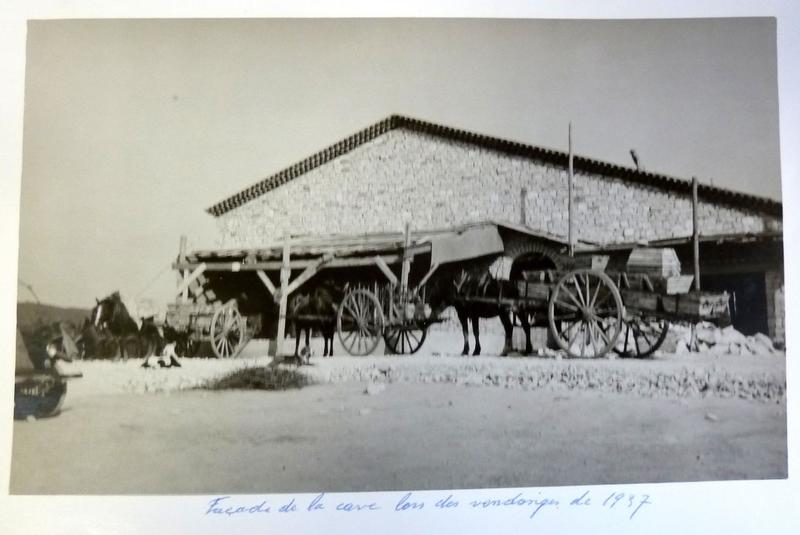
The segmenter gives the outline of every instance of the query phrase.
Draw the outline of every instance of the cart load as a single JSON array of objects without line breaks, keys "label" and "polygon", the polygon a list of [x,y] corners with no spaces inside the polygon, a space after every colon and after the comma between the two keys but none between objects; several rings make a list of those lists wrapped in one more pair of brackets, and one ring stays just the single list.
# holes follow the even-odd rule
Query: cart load
[{"label": "cart load", "polygon": [[541,308],[546,303],[550,335],[555,343],[572,357],[602,357],[612,350],[623,356],[645,357],[652,355],[664,342],[671,321],[728,323],[729,319],[729,295],[725,293],[690,291],[694,276],[680,275],[680,264],[673,249],[646,249],[633,250],[624,271],[605,270],[606,261],[596,256],[584,261],[595,267],[580,268],[561,273],[550,270],[523,272],[524,280],[517,283],[520,293],[519,309]]}]

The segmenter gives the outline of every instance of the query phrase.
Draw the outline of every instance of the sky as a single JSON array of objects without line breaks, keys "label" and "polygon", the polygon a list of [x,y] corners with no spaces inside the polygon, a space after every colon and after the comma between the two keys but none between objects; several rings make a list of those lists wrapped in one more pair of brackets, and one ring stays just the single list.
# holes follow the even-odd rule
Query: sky
[{"label": "sky", "polygon": [[[176,284],[171,267],[181,235],[188,235],[190,248],[215,246],[218,232],[205,208],[328,145],[394,113],[536,145],[567,150],[567,123],[572,120],[574,150],[580,155],[632,166],[629,150],[635,148],[645,169],[777,199],[781,199],[775,30],[774,19],[614,21],[444,20],[157,20],[31,21],[28,27],[20,223],[19,279],[32,285],[42,302],[83,307],[117,289],[130,297],[168,301]],[[19,300],[31,300],[30,294],[20,286]]]}]

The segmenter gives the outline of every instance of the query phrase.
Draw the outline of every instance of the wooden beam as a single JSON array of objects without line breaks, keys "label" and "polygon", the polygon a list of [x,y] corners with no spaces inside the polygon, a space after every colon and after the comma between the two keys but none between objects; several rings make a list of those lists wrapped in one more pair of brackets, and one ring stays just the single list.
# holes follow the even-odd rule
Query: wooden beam
[{"label": "wooden beam", "polygon": [[[181,280],[178,285],[177,298],[177,303],[186,303],[188,300],[188,272],[185,268],[180,272]],[[181,234],[179,242],[179,246],[178,263],[186,263],[187,236]]]},{"label": "wooden beam", "polygon": [[256,272],[259,278],[266,287],[270,293],[273,297],[276,293],[276,289],[273,283],[268,277],[263,270],[257,270]]},{"label": "wooden beam", "polygon": [[179,244],[179,253],[178,257],[180,262],[185,261],[186,257],[187,241],[187,237],[181,234]]},{"label": "wooden beam", "polygon": [[404,296],[408,288],[408,279],[410,270],[411,260],[413,256],[410,252],[410,223],[406,222],[405,226],[403,252],[403,260],[401,272],[401,278],[400,282],[401,288],[401,294]]},{"label": "wooden beam", "polygon": [[326,255],[314,264],[309,266],[289,284],[286,290],[287,294],[291,294],[300,286],[307,281],[314,275],[332,259],[332,255]]},{"label": "wooden beam", "polygon": [[417,289],[422,288],[429,279],[432,276],[439,266],[439,264],[437,263],[433,263],[428,271],[419,283]]},{"label": "wooden beam", "polygon": [[279,316],[276,337],[276,351],[275,360],[280,361],[283,357],[283,348],[285,341],[286,319],[287,314],[288,296],[289,295],[288,288],[291,271],[290,264],[290,244],[288,236],[284,242],[282,250],[282,265],[280,275],[280,289],[278,298],[279,310]]},{"label": "wooden beam", "polygon": [[[236,262],[205,262],[206,266],[206,271],[223,272],[248,271],[275,271],[281,269],[283,265],[282,262],[261,262],[254,264],[244,264]],[[342,258],[334,258],[326,264],[327,268],[349,267],[366,266],[375,265],[375,256],[368,257]],[[319,260],[298,260],[290,261],[290,269],[303,269],[316,264]],[[392,254],[388,255],[379,255],[385,263],[390,265],[398,263],[402,261],[402,255],[398,254]],[[184,262],[185,263],[174,263],[173,268],[177,270],[194,269],[201,264]]]},{"label": "wooden beam", "polygon": [[693,234],[692,238],[693,244],[694,281],[694,288],[696,291],[700,291],[700,278],[699,255],[699,234],[698,211],[698,182],[696,177],[692,177],[692,202],[693,224]]},{"label": "wooden beam", "polygon": [[572,134],[572,125],[569,121],[568,136],[568,238],[569,256],[574,257],[574,232],[573,228],[574,224],[573,191],[573,180],[574,176],[573,165]]},{"label": "wooden beam", "polygon": [[189,286],[189,290],[193,297],[196,298],[203,294],[204,289],[202,285],[197,280],[191,282]]},{"label": "wooden beam", "polygon": [[398,284],[398,280],[394,273],[391,270],[388,265],[381,256],[375,256],[374,259],[375,263],[381,270],[389,281],[391,285],[395,286]]},{"label": "wooden beam", "polygon": [[182,282],[177,290],[177,294],[180,295],[182,294],[184,299],[188,299],[188,293],[189,287],[193,281],[194,281],[205,271],[207,267],[205,263],[201,263],[195,267],[190,275],[188,269],[184,269],[184,273]]}]

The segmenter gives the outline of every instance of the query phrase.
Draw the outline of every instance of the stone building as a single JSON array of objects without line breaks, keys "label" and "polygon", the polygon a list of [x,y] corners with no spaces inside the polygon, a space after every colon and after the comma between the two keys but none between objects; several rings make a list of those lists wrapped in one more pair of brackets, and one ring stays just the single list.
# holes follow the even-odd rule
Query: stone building
[{"label": "stone building", "polygon": [[[391,116],[292,165],[207,209],[218,221],[221,248],[257,247],[278,242],[288,235],[356,234],[399,230],[410,220],[416,229],[439,228],[481,221],[512,222],[565,243],[568,229],[568,154],[460,130],[401,116]],[[698,189],[702,281],[708,289],[726,289],[737,295],[739,310],[758,310],[756,324],[751,318],[736,325],[743,331],[766,330],[775,338],[783,340],[783,312],[782,205],[777,201],[703,184]],[[691,262],[692,206],[690,181],[574,156],[574,232],[583,248],[622,250],[646,243],[675,246],[687,272]]]}]

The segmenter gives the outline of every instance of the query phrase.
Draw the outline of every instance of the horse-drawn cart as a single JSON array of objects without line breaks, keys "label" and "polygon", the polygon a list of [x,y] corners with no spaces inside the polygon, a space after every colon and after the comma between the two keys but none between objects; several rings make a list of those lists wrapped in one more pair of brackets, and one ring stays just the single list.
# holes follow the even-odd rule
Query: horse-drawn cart
[{"label": "horse-drawn cart", "polygon": [[[186,354],[199,342],[209,342],[215,355],[225,358],[237,355],[256,330],[247,326],[251,318],[262,316],[264,326],[275,325],[278,355],[287,327],[305,322],[312,328],[330,332],[331,348],[334,327],[344,351],[357,356],[373,353],[382,339],[389,353],[413,354],[423,346],[429,328],[447,306],[455,306],[465,336],[464,353],[468,351],[466,322],[471,319],[475,336],[479,317],[500,317],[506,331],[506,347],[511,346],[511,315],[521,319],[530,345],[529,326],[547,326],[552,344],[574,357],[602,357],[612,350],[623,356],[644,357],[653,354],[664,341],[670,321],[723,321],[728,313],[728,294],[689,292],[692,277],[681,276],[676,254],[671,249],[635,249],[625,266],[607,270],[608,257],[586,254],[568,257],[562,243],[507,224],[483,223],[442,230],[348,236],[293,238],[280,244],[253,249],[197,251],[180,257],[175,266],[182,275],[179,303],[170,307],[166,322],[180,332],[189,333]],[[505,259],[509,243],[520,239],[552,246],[564,261],[559,269],[536,269],[535,263],[510,261],[512,276],[502,280],[487,278],[493,261]],[[317,305],[304,313],[289,305],[290,297],[308,296],[325,283],[330,291],[319,292]],[[476,354],[481,349],[476,335]]]},{"label": "horse-drawn cart", "polygon": [[252,335],[245,317],[240,313],[235,299],[224,303],[200,303],[196,302],[174,303],[168,305],[165,324],[174,330],[178,334],[176,350],[179,356],[194,356],[202,343],[208,342],[215,356],[219,358],[228,358],[237,356],[244,347]]},{"label": "horse-drawn cart", "polygon": [[[430,325],[439,320],[426,300],[426,282],[446,264],[451,268],[454,264],[501,253],[504,245],[495,225],[481,224],[454,229],[432,230],[412,234],[408,228],[404,233],[387,233],[355,236],[295,237],[278,244],[252,249],[195,251],[189,254],[181,253],[174,267],[182,275],[178,303],[170,306],[167,322],[181,332],[189,332],[191,341],[210,341],[214,353],[221,357],[236,355],[253,330],[244,328],[248,316],[261,315],[266,328],[258,334],[276,338],[280,347],[287,327],[304,321],[317,327],[328,322],[337,330],[339,342],[347,353],[357,356],[371,354],[383,339],[387,350],[396,354],[413,354],[423,346]],[[332,286],[335,300],[330,307],[323,306],[323,315],[298,313],[289,305],[290,297],[298,297],[326,285]],[[267,331],[274,323],[277,333]]]},{"label": "horse-drawn cart", "polygon": [[649,357],[665,342],[670,322],[692,322],[707,321],[721,323],[729,321],[729,296],[724,291],[720,293],[689,291],[694,277],[681,275],[677,257],[672,249],[639,249],[632,252],[625,271],[606,271],[603,257],[593,257],[594,267],[577,268],[564,273],[546,270],[524,273],[526,279],[517,283],[519,297],[515,304],[518,312],[528,313],[546,310],[549,335],[556,345],[573,357],[601,357],[613,351],[624,357]]}]

